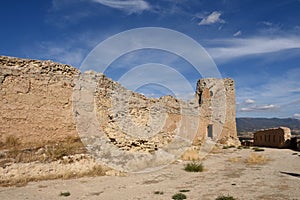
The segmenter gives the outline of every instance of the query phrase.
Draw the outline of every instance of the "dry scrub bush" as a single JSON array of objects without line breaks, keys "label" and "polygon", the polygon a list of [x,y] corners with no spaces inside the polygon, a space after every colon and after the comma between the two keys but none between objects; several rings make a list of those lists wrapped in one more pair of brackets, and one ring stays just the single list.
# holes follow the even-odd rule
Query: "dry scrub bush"
[{"label": "dry scrub bush", "polygon": [[235,198],[231,196],[227,196],[223,195],[218,197],[217,196],[216,200],[235,200]]},{"label": "dry scrub bush", "polygon": [[202,163],[192,162],[190,163],[189,163],[185,166],[184,170],[188,172],[201,172],[205,169],[204,168]]},{"label": "dry scrub bush", "polygon": [[172,199],[176,200],[180,200],[187,199],[186,195],[182,193],[176,193],[178,194],[174,194],[172,197]]},{"label": "dry scrub bush", "polygon": [[181,157],[182,160],[189,161],[194,161],[199,160],[199,152],[197,150],[193,149],[188,149],[190,150],[185,151],[183,155]]},{"label": "dry scrub bush", "polygon": [[7,147],[11,147],[9,148],[16,147],[21,143],[19,143],[19,139],[17,138],[13,135],[9,135],[5,138],[4,142],[4,146]]},{"label": "dry scrub bush", "polygon": [[[8,149],[6,156],[7,162],[11,162],[11,159],[13,159],[13,162],[20,163],[18,162],[27,163],[36,161],[43,162],[49,162],[61,159],[63,156],[67,156],[77,154],[86,153],[86,150],[79,137],[69,136],[65,140],[60,142],[56,144],[49,144],[45,146],[41,144],[38,146],[32,147],[34,146],[29,146],[26,148],[20,148],[20,144],[19,139],[12,135],[9,135],[4,139],[2,148]],[[5,164],[4,160],[2,164]]]},{"label": "dry scrub bush", "polygon": [[246,164],[264,164],[269,160],[263,155],[259,155],[255,153],[252,153],[245,161]]},{"label": "dry scrub bush", "polygon": [[46,159],[53,161],[61,159],[64,156],[72,155],[80,153],[85,153],[86,151],[80,139],[81,138],[69,136],[65,141],[59,143],[54,145],[48,146],[45,153],[46,155]]},{"label": "dry scrub bush", "polygon": [[233,158],[230,158],[227,160],[233,163],[236,163],[241,161],[243,159],[240,157],[231,157]]}]

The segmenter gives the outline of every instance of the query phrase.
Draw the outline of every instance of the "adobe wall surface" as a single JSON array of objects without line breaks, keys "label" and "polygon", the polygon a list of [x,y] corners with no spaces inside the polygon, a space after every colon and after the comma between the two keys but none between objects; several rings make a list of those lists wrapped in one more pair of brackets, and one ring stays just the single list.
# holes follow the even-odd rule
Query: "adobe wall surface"
[{"label": "adobe wall surface", "polygon": [[[71,135],[79,135],[83,138],[97,138],[97,131],[101,131],[106,140],[120,150],[129,151],[152,152],[169,145],[175,151],[179,143],[187,143],[183,146],[189,146],[193,143],[196,144],[203,143],[207,136],[207,125],[213,125],[213,139],[223,143],[237,143],[237,137],[235,119],[235,94],[234,83],[232,79],[203,79],[198,82],[195,98],[188,102],[183,101],[167,96],[156,99],[146,97],[128,90],[119,84],[101,74],[89,73],[79,76],[80,72],[73,67],[48,61],[29,60],[0,56],[0,137],[2,141],[6,135],[13,135],[21,139],[24,146],[42,144],[62,140]],[[88,87],[92,88],[92,93],[88,94]]]},{"label": "adobe wall surface", "polygon": [[79,71],[73,67],[48,61],[29,60],[0,56],[0,139],[3,141],[7,135],[15,135],[24,146],[35,146],[44,145],[50,142],[56,142],[65,138],[71,135],[77,135],[76,129],[73,118],[72,109],[72,95],[74,84],[74,75],[78,75]]},{"label": "adobe wall surface", "polygon": [[288,147],[290,143],[291,137],[291,132],[289,128],[285,127],[278,127],[280,128],[275,128],[263,130],[259,131],[254,133],[254,145],[256,146],[275,147],[279,148]]}]

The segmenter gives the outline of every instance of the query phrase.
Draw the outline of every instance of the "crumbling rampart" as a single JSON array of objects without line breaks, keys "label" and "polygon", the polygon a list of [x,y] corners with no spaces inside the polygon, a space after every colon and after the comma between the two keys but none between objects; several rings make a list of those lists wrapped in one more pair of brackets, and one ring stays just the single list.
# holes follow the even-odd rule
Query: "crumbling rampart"
[{"label": "crumbling rampart", "polygon": [[[131,151],[152,152],[169,144],[173,141],[174,137],[179,136],[190,141],[194,144],[201,144],[208,138],[224,143],[228,142],[233,143],[237,142],[235,118],[235,94],[234,83],[232,79],[201,79],[198,83],[195,98],[188,102],[182,101],[171,96],[165,96],[158,99],[148,98],[142,95],[128,90],[118,83],[100,74],[93,74],[97,84],[92,102],[99,128],[104,133],[111,144],[124,151]],[[76,86],[80,71],[70,66],[48,61],[31,60],[0,56],[0,140],[7,135],[13,135],[18,137],[24,146],[30,146],[41,145],[62,140],[70,136],[78,134],[76,127],[80,122],[76,121],[77,112],[73,112],[74,91],[82,89]],[[88,120],[80,123],[90,124]]]}]

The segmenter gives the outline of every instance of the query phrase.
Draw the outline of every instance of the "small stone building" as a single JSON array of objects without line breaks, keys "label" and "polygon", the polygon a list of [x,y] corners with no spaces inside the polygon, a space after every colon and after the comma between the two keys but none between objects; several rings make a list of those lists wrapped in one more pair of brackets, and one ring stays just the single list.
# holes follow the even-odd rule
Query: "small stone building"
[{"label": "small stone building", "polygon": [[277,128],[273,128],[271,129],[261,130],[259,131],[254,133],[254,146],[274,147],[279,148],[283,148],[288,147],[290,146],[291,136],[291,132],[289,128],[285,127],[281,127]]}]

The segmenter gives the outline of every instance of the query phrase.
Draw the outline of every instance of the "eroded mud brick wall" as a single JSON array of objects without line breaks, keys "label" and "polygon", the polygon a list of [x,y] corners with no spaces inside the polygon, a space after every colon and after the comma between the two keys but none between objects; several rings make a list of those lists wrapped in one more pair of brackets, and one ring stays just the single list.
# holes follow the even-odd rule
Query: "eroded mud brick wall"
[{"label": "eroded mud brick wall", "polygon": [[73,120],[72,107],[72,93],[74,85],[74,76],[80,72],[71,66],[56,63],[49,61],[42,61],[22,59],[1,56],[0,59],[0,138],[3,141],[9,134],[19,138],[23,145],[29,146],[44,145],[50,142],[57,142],[71,135],[76,135],[76,128]]},{"label": "eroded mud brick wall", "polygon": [[[154,151],[168,144],[177,136],[190,140],[195,144],[202,143],[208,135],[208,126],[212,125],[213,132],[219,132],[219,136],[213,138],[222,142],[237,141],[235,118],[235,94],[234,83],[232,79],[203,79],[198,82],[195,98],[187,102],[182,101],[170,96],[162,97],[158,99],[148,98],[142,95],[128,90],[118,83],[113,81],[101,74],[94,74],[97,85],[93,102],[100,128],[105,134],[110,142],[120,149],[127,151]],[[19,138],[23,145],[30,146],[43,145],[50,142],[56,142],[71,136],[78,136],[73,113],[73,97],[76,81],[80,73],[77,69],[70,66],[48,61],[29,60],[0,56],[0,138],[3,142],[5,136],[13,135]],[[90,121],[81,122],[88,125]]]}]

